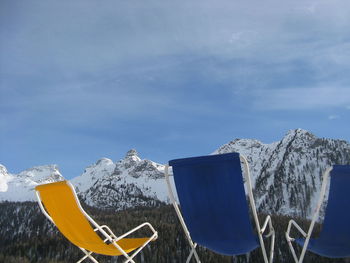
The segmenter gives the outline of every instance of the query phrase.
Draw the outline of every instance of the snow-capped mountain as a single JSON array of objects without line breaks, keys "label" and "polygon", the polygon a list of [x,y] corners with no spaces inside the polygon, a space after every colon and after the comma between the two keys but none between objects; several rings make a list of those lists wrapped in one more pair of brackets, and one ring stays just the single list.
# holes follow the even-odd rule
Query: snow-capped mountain
[{"label": "snow-capped mountain", "polygon": [[32,201],[36,200],[34,193],[34,189],[36,185],[53,182],[57,181],[64,180],[58,169],[57,165],[47,165],[34,167],[26,170],[16,175],[8,173],[6,168],[2,165],[0,165],[0,179],[0,185],[2,185],[1,189],[3,189],[3,191],[0,190],[0,201]]},{"label": "snow-capped mountain", "polygon": [[332,165],[337,164],[350,164],[350,145],[348,142],[341,140],[318,138],[307,131],[299,129],[289,131],[281,141],[270,144],[264,144],[256,140],[242,139],[237,139],[222,146],[213,153],[218,153],[239,152],[247,157],[250,167],[252,178],[256,203],[257,207],[262,211],[271,213],[287,214],[293,216],[311,217],[312,209],[316,206],[321,188],[323,172]]},{"label": "snow-capped mountain", "polygon": [[[115,163],[106,157],[99,160],[94,164],[86,168],[83,174],[71,180],[80,198],[89,205],[104,208],[119,210],[131,207],[142,206],[155,206],[168,201],[167,190],[165,187],[164,170],[164,165],[158,164],[149,160],[142,160],[138,155],[137,150],[129,150],[124,158]],[[36,185],[57,181],[64,180],[56,165],[39,166],[24,171],[19,174],[9,174],[4,166],[0,165],[0,201],[32,201],[36,200],[34,189]]]},{"label": "snow-capped mountain", "polygon": [[104,158],[87,168],[82,175],[75,178],[71,181],[76,187],[79,195],[88,205],[119,210],[131,207],[140,206],[153,206],[167,201],[167,195],[165,187],[164,174],[164,166],[148,160],[142,160],[138,155],[136,150],[129,150],[124,158],[114,164],[110,159]]},{"label": "snow-capped mountain", "polygon": [[2,165],[0,165],[0,192],[6,192],[8,190],[8,186],[7,182],[9,181],[10,177],[7,171],[6,167],[5,167]]},{"label": "snow-capped mountain", "polygon": [[[233,152],[238,152],[246,156],[250,166],[256,202],[258,209],[270,213],[287,214],[293,216],[310,217],[312,210],[315,206],[321,186],[322,175],[326,168],[334,164],[350,164],[350,145],[347,141],[319,138],[304,130],[298,129],[289,131],[281,141],[267,144],[251,139],[236,139],[218,148],[213,154]],[[149,206],[155,206],[162,202],[168,202],[166,186],[164,180],[164,166],[149,160],[144,160],[140,158],[135,150],[129,150],[124,158],[114,163],[111,159],[104,158],[99,160],[94,164],[86,168],[83,174],[71,180],[81,199],[91,206],[114,209],[118,210],[142,205]],[[0,166],[0,200],[18,201],[35,200],[33,189],[38,183],[44,183],[63,179],[56,165],[31,168],[17,175],[9,174],[4,166]]]}]

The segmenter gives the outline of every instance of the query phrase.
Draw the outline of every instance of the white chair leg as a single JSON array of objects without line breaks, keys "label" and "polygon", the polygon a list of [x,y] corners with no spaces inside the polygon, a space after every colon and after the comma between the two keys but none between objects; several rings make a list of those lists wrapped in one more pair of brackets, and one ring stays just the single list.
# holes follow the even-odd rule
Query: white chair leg
[{"label": "white chair leg", "polygon": [[80,248],[85,254],[84,258],[83,256],[78,262],[77,260],[77,263],[81,263],[83,261],[88,258],[93,262],[95,263],[99,263],[93,256],[92,258],[92,254],[93,252],[88,251],[82,248]]},{"label": "white chair leg", "polygon": [[186,261],[186,263],[189,263],[193,255],[194,255],[197,262],[197,263],[201,263],[201,260],[200,262],[199,257],[196,251],[197,244],[195,242],[192,246],[192,244],[190,241],[191,247],[192,248],[188,257]]}]

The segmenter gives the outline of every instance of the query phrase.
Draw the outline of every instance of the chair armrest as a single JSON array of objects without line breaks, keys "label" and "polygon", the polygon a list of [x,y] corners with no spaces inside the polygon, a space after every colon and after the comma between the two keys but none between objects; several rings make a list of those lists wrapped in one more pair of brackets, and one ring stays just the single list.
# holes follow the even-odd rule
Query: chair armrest
[{"label": "chair armrest", "polygon": [[152,237],[152,241],[156,240],[158,238],[158,234],[157,232],[150,223],[146,222],[142,224],[129,231],[122,235],[118,237],[114,240],[112,241],[118,241],[129,235],[138,230],[146,226],[148,226],[153,233]]},{"label": "chair armrest", "polygon": [[[107,225],[103,225],[99,227],[103,228],[101,229],[107,230],[108,233],[107,234],[111,235],[109,236],[113,238],[113,240],[118,238],[117,237],[111,230]],[[95,232],[100,230],[97,228],[94,229]],[[109,239],[107,238],[105,241],[106,241]]]},{"label": "chair armrest", "polygon": [[265,237],[269,237],[275,233],[272,223],[272,220],[270,215],[269,214],[266,218],[264,223],[260,230],[260,232],[262,235],[265,231],[267,227],[268,224],[269,226],[269,230],[270,230],[268,234],[266,235],[265,236]]},{"label": "chair armrest", "polygon": [[[107,230],[109,235],[113,240],[109,240],[114,242],[117,241],[118,241],[129,235],[143,227],[148,226],[151,230],[153,233],[152,237],[153,237],[152,241],[156,240],[158,236],[158,234],[157,232],[150,223],[147,222],[140,225],[124,234],[118,237],[115,235],[107,225],[103,225],[99,227],[103,229],[106,230]],[[99,228],[95,228],[94,231],[96,232],[101,230]],[[108,238],[107,238],[103,241],[105,242],[110,239]]]},{"label": "chair armrest", "polygon": [[290,220],[288,224],[288,227],[286,233],[286,239],[289,241],[293,241],[296,239],[291,237],[290,238],[290,233],[292,225],[294,225],[294,227],[305,237],[303,238],[307,238],[308,235],[306,233],[294,220]]}]

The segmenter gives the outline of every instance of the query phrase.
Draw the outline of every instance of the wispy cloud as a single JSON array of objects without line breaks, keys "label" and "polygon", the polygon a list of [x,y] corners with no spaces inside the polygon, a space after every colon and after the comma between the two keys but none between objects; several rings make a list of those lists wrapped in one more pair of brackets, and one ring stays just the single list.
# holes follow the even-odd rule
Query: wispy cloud
[{"label": "wispy cloud", "polygon": [[328,118],[329,120],[333,120],[340,119],[340,116],[338,115],[329,115]]},{"label": "wispy cloud", "polygon": [[[179,142],[183,138],[191,138],[199,132],[206,142],[218,134],[219,130],[226,130],[226,137],[217,141],[229,140],[227,133],[247,134],[252,129],[252,124],[261,123],[258,134],[268,121],[274,118],[276,112],[283,110],[291,111],[290,115],[274,121],[282,123],[279,128],[284,130],[300,126],[300,115],[297,110],[322,112],[322,117],[327,116],[325,112],[345,117],[334,108],[350,109],[349,78],[350,58],[350,2],[345,0],[265,1],[263,7],[258,1],[204,0],[163,1],[159,0],[140,1],[136,0],[121,1],[107,0],[102,4],[96,0],[57,1],[53,0],[41,1],[28,0],[20,3],[16,1],[0,1],[0,55],[0,132],[5,144],[0,150],[1,160],[11,159],[13,163],[29,158],[39,158],[40,150],[67,143],[76,143],[78,149],[90,144],[79,133],[89,132],[92,141],[111,138],[103,147],[96,143],[89,151],[114,147],[115,141],[126,146],[137,141],[141,145],[156,145],[155,140],[160,137]],[[188,149],[204,148],[207,143],[191,144],[189,139]],[[275,129],[266,129],[265,134],[275,134]],[[175,145],[168,145],[162,154]],[[32,149],[37,149],[37,154],[32,154]],[[76,131],[73,137],[68,133]]]},{"label": "wispy cloud", "polygon": [[271,110],[321,110],[327,108],[344,108],[350,100],[350,91],[348,88],[340,87],[309,87],[303,88],[269,89],[257,92],[255,95],[255,106],[260,109]]}]

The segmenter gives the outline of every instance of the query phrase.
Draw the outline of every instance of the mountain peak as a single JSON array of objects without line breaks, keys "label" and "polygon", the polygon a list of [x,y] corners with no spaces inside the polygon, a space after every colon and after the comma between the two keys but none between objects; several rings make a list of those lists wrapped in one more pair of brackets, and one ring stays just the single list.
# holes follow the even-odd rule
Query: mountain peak
[{"label": "mountain peak", "polygon": [[18,174],[18,177],[22,180],[29,180],[37,184],[47,183],[51,182],[64,180],[64,178],[60,173],[58,165],[54,164],[50,164],[52,165],[46,165],[36,166],[25,170]]},{"label": "mountain peak", "polygon": [[8,172],[5,166],[1,164],[0,165],[0,174],[7,174]]},{"label": "mountain peak", "polygon": [[126,154],[125,158],[126,156],[126,158],[135,156],[138,157],[138,151],[137,153],[136,149],[130,149]]},{"label": "mountain peak", "polygon": [[[130,149],[126,154],[125,158],[124,158],[123,162],[128,163],[131,165],[131,163],[135,163],[135,162],[137,163],[141,161],[141,159],[138,155],[138,152],[134,149]],[[129,166],[128,164],[127,166]]]},{"label": "mountain peak", "polygon": [[39,184],[51,183],[64,180],[63,176],[61,175],[57,165],[52,165],[48,165],[36,166],[25,170],[18,174],[10,174],[6,172],[6,168],[2,166],[0,172],[0,192],[4,192],[0,196],[0,202],[5,200],[10,201],[35,201],[34,187]]},{"label": "mountain peak", "polygon": [[316,139],[316,136],[308,131],[303,129],[298,128],[298,129],[289,130],[282,140],[285,141],[294,141],[296,138],[298,142],[302,141],[310,141]]},{"label": "mountain peak", "polygon": [[113,164],[113,161],[111,159],[107,158],[102,158],[98,160],[95,165],[97,166],[100,165],[106,165]]},{"label": "mountain peak", "polygon": [[313,136],[314,135],[309,132],[309,131],[299,128],[295,129],[292,129],[287,132],[286,136],[290,135],[294,136],[295,135],[307,135],[311,136],[309,135]]}]

